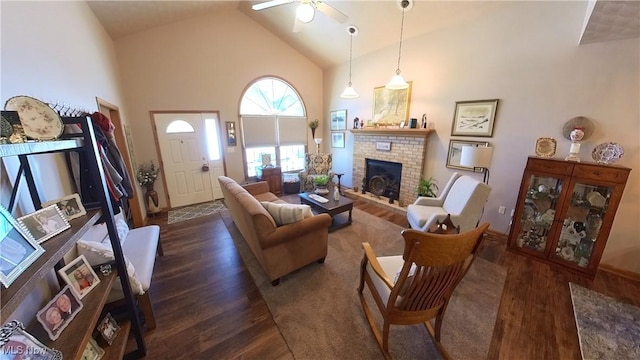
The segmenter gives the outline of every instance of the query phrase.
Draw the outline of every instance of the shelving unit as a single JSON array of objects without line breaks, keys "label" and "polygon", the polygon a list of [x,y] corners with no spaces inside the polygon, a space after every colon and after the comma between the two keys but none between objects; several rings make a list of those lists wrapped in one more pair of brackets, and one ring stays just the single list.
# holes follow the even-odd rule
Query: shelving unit
[{"label": "shelving unit", "polygon": [[508,242],[508,249],[533,258],[561,266],[576,273],[594,277],[601,259],[630,170],[621,166],[529,157],[523,176],[516,207],[515,215]]},{"label": "shelving unit", "polygon": [[[105,220],[115,257],[116,270],[106,277],[100,275],[101,283],[81,300],[84,307],[55,341],[50,341],[44,330],[34,318],[33,324],[27,325],[28,331],[49,347],[61,350],[65,359],[80,359],[98,321],[109,293],[116,279],[118,273],[126,275],[126,267],[114,220],[114,211],[111,203],[92,123],[90,117],[63,118],[64,124],[78,124],[83,131],[78,134],[64,135],[65,139],[56,141],[0,145],[0,157],[17,156],[21,163],[8,208],[12,212],[18,194],[19,184],[22,178],[26,181],[31,198],[36,209],[41,209],[41,200],[31,171],[30,158],[42,154],[72,151],[78,152],[86,159],[95,184],[100,184],[96,190],[99,203],[83,204],[87,209],[87,214],[70,222],[71,228],[40,245],[45,248],[45,253],[41,256],[8,287],[2,289],[0,317],[3,324],[7,322],[12,314],[35,287],[52,271],[61,267],[64,256],[91,226],[101,220]],[[117,342],[105,348],[105,359],[122,359],[130,328],[135,337],[137,348],[123,358],[139,358],[145,356],[146,350],[141,323],[134,296],[131,290],[128,276],[120,276],[129,321],[120,325],[122,329]]]}]

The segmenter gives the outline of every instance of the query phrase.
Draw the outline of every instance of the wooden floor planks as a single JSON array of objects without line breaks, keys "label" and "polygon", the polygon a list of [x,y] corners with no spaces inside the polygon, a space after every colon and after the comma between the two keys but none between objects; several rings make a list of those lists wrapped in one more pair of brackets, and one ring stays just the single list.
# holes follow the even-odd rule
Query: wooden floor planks
[{"label": "wooden floor planks", "polygon": [[[146,334],[148,359],[294,359],[291,354],[254,282],[243,263],[219,213],[198,219],[167,225],[166,215],[151,220],[161,226],[161,236],[166,256],[157,259],[151,289],[158,327]],[[507,276],[490,348],[489,359],[580,359],[580,351],[568,285],[569,281],[640,306],[640,284],[604,271],[599,271],[595,279],[591,281],[562,271],[505,250],[506,235],[490,233],[479,256],[507,268]],[[354,207],[404,227],[409,227],[405,217],[368,203],[356,201]]]}]

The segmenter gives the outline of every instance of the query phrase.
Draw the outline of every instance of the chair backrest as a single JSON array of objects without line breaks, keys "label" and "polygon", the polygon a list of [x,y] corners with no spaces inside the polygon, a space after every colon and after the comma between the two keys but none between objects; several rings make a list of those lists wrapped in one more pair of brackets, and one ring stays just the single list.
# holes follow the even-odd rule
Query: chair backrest
[{"label": "chair backrest", "polygon": [[306,153],[305,156],[305,169],[309,175],[327,175],[332,167],[332,154],[328,153]]},{"label": "chair backrest", "polygon": [[387,304],[388,308],[403,312],[409,311],[426,313],[438,311],[448,300],[457,285],[464,276],[471,265],[480,246],[485,232],[489,226],[487,222],[472,230],[459,234],[435,234],[409,229],[403,231],[402,235],[405,241],[405,247],[403,255],[404,265],[392,290]]},{"label": "chair backrest", "polygon": [[442,207],[448,213],[458,215],[458,224],[463,231],[475,228],[480,218],[489,195],[491,191],[491,187],[469,176],[464,175],[457,178],[452,185],[445,198]]}]

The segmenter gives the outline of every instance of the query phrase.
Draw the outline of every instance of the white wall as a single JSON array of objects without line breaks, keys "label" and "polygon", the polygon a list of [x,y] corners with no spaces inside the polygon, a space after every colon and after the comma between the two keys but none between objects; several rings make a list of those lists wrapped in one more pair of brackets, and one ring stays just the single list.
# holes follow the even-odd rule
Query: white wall
[{"label": "white wall", "polygon": [[[10,97],[18,95],[28,95],[47,102],[64,102],[78,108],[97,111],[96,96],[118,105],[121,101],[114,47],[110,39],[85,2],[3,2],[1,16],[2,50],[0,92],[2,104]],[[59,156],[39,156],[34,165],[36,182],[40,184],[40,194],[43,200],[53,200],[71,193],[72,188],[68,180],[66,166]],[[33,319],[37,310],[50,298],[48,286],[43,282],[11,317],[27,323]],[[13,157],[0,160],[12,174],[17,161]],[[0,175],[7,176],[3,170]],[[8,198],[2,197],[3,203]]]},{"label": "white wall", "polygon": [[[178,111],[193,110],[219,111],[221,121],[234,121],[239,124],[238,110],[242,94],[252,81],[263,76],[277,76],[287,81],[295,87],[304,101],[309,119],[322,118],[322,71],[317,66],[240,12],[232,9],[160,27],[119,39],[115,42],[123,80],[125,97],[130,110],[138,164],[152,159],[158,165],[159,156],[153,139],[152,124],[149,112],[164,110]],[[238,181],[244,181],[243,159],[240,141],[237,146],[224,148],[227,175]],[[160,196],[161,207],[166,206],[164,185],[156,186]],[[311,150],[316,145],[311,141]]]},{"label": "white wall", "polygon": [[[410,117],[420,118],[424,112],[436,125],[436,133],[430,136],[425,165],[425,175],[435,177],[443,185],[454,170],[445,167],[455,101],[500,98],[493,138],[452,137],[456,139],[487,141],[495,148],[492,161],[490,184],[493,189],[486,207],[484,219],[490,222],[492,230],[508,232],[510,210],[514,208],[523,170],[528,156],[534,155],[534,145],[537,137],[550,136],[558,140],[557,158],[564,158],[568,153],[570,141],[562,137],[561,128],[566,121],[577,116],[586,116],[595,123],[595,133],[582,144],[581,157],[583,161],[591,161],[591,151],[598,143],[614,141],[624,145],[625,153],[619,164],[632,169],[602,261],[612,266],[640,273],[640,241],[639,237],[640,195],[640,172],[639,40],[635,39],[577,46],[586,9],[586,2],[516,2],[511,6],[481,18],[404,41],[401,68],[406,79],[413,82]],[[332,110],[347,109],[349,128],[354,117],[371,119],[373,88],[385,84],[394,73],[398,45],[353,60],[353,84],[361,96],[353,101],[338,98],[348,79],[348,62],[324,73],[325,114]],[[347,132],[347,148],[334,150],[334,169],[348,173],[341,178],[344,185],[352,186],[351,166],[352,136]],[[507,207],[506,215],[498,215],[497,208],[502,205]],[[469,174],[480,179],[482,174]],[[326,129],[323,137],[330,138]],[[407,22],[418,20],[407,17]]]}]

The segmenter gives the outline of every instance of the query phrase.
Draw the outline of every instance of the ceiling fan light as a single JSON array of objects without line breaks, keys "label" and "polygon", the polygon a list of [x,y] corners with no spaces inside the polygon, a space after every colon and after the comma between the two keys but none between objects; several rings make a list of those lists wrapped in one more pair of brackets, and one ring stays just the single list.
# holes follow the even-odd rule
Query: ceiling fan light
[{"label": "ceiling fan light", "polygon": [[360,96],[359,95],[352,86],[352,85],[350,82],[339,97],[347,99],[357,98]]},{"label": "ceiling fan light", "polygon": [[394,76],[392,78],[385,86],[386,89],[395,90],[401,90],[406,89],[410,86],[409,85],[398,71],[397,74]]},{"label": "ceiling fan light", "polygon": [[315,11],[313,7],[308,3],[302,3],[297,7],[296,12],[296,16],[298,20],[304,23],[308,23],[312,21],[314,17],[315,13]]}]

